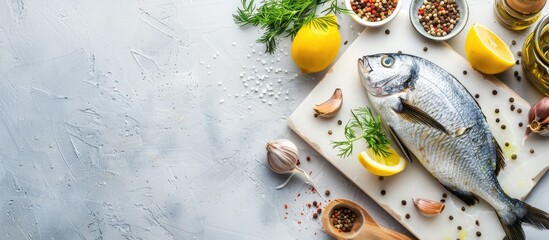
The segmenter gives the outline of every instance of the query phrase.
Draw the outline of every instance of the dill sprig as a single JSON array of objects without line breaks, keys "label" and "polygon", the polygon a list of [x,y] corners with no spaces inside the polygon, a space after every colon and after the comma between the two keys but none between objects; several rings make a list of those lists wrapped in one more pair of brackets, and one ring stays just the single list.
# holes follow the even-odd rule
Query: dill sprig
[{"label": "dill sprig", "polygon": [[325,16],[321,17],[316,17],[316,11],[317,7],[329,2],[329,7],[321,12],[327,15],[331,13],[335,14],[348,13],[348,10],[338,6],[336,0],[264,0],[263,5],[257,8],[253,0],[242,0],[242,7],[237,9],[237,13],[233,15],[234,22],[241,26],[245,26],[250,25],[255,26],[259,26],[265,31],[257,41],[265,44],[267,53],[273,54],[277,46],[277,37],[281,36],[294,38],[301,27],[306,24],[311,23],[311,26],[319,27],[324,30],[331,25],[337,25],[336,21],[331,18]]},{"label": "dill sprig", "polygon": [[[383,130],[382,124],[380,116],[374,117],[370,109],[366,107],[351,110],[352,117],[346,124],[344,129],[345,141],[332,141],[332,147],[340,150],[338,157],[344,158],[350,156],[353,151],[353,142],[363,139],[368,143],[368,148],[371,148],[376,155],[387,157],[391,154],[388,149],[390,143]],[[360,130],[360,136],[357,136],[356,130]]]}]

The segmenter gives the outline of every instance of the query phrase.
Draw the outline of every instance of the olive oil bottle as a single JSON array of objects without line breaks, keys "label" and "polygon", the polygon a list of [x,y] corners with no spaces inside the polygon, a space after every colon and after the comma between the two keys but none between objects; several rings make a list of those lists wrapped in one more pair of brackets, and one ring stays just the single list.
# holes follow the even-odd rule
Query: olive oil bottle
[{"label": "olive oil bottle", "polygon": [[528,27],[537,21],[540,17],[541,11],[545,5],[547,0],[495,0],[495,12],[497,20],[504,26],[510,29],[515,30],[520,30],[524,29]]},{"label": "olive oil bottle", "polygon": [[542,93],[547,96],[549,96],[549,15],[546,15],[538,24],[533,32],[526,39],[523,46],[522,66],[524,71],[525,77]]}]

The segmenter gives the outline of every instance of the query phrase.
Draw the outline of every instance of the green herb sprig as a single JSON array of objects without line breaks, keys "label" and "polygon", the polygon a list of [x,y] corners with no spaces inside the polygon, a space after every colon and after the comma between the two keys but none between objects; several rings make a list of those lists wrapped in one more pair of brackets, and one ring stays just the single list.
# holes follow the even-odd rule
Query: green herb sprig
[{"label": "green herb sprig", "polygon": [[322,17],[315,17],[317,7],[329,2],[329,7],[321,12],[326,15],[331,13],[335,14],[348,13],[349,10],[339,7],[336,0],[264,0],[262,6],[257,9],[254,0],[242,0],[242,7],[237,9],[237,13],[233,15],[233,19],[238,25],[243,26],[251,25],[254,26],[260,26],[264,31],[263,35],[256,41],[265,44],[267,53],[273,54],[277,46],[277,37],[281,36],[294,38],[297,33],[302,26],[310,22],[322,29],[327,29],[328,26],[337,24],[332,18],[324,16]]},{"label": "green herb sprig", "polygon": [[[390,156],[389,147],[390,141],[384,133],[380,116],[374,117],[370,109],[366,107],[364,107],[351,110],[352,117],[346,124],[344,129],[345,141],[332,141],[332,147],[340,150],[338,157],[344,158],[350,156],[353,151],[353,142],[363,139],[368,143],[368,148],[371,148],[374,152],[374,154],[386,157]],[[360,130],[358,137],[356,131],[356,130]]]}]

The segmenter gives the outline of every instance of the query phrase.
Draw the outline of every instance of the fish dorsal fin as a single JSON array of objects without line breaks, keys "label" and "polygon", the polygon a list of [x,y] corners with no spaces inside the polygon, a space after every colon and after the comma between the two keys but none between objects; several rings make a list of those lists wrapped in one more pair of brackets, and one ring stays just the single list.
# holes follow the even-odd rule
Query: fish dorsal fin
[{"label": "fish dorsal fin", "polygon": [[392,109],[396,112],[402,117],[407,120],[412,122],[419,123],[432,127],[441,131],[449,135],[448,131],[444,127],[444,126],[437,121],[428,114],[422,110],[408,103],[402,99],[400,99],[400,105],[398,109]]},{"label": "fish dorsal fin", "polygon": [[415,159],[416,161],[417,159],[417,158],[404,144],[398,136],[394,130],[391,126],[388,126],[388,130],[390,134],[391,134],[401,151],[405,156],[406,159],[410,162]]},{"label": "fish dorsal fin", "polygon": [[498,143],[494,137],[492,137],[492,140],[496,148],[496,161],[495,166],[496,164],[495,171],[496,176],[499,174],[500,170],[504,168],[506,166],[505,162],[505,158],[503,152],[503,151]]},{"label": "fish dorsal fin", "polygon": [[443,184],[443,185],[446,189],[457,197],[469,206],[471,206],[478,202],[479,202],[479,200],[477,196],[470,192],[452,188],[447,186]]}]

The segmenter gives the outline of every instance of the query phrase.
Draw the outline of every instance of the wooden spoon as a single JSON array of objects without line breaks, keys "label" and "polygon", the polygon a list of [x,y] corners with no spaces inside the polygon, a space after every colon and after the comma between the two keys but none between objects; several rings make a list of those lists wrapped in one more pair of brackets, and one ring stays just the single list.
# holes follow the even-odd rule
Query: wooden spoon
[{"label": "wooden spoon", "polygon": [[[364,208],[352,201],[345,199],[335,199],[325,206],[322,216],[322,224],[325,232],[337,239],[344,240],[358,239],[381,240],[411,240],[411,238],[403,234],[383,227],[377,224]],[[350,232],[343,232],[335,228],[331,221],[331,217],[335,209],[345,207],[353,211],[358,216]]]}]

